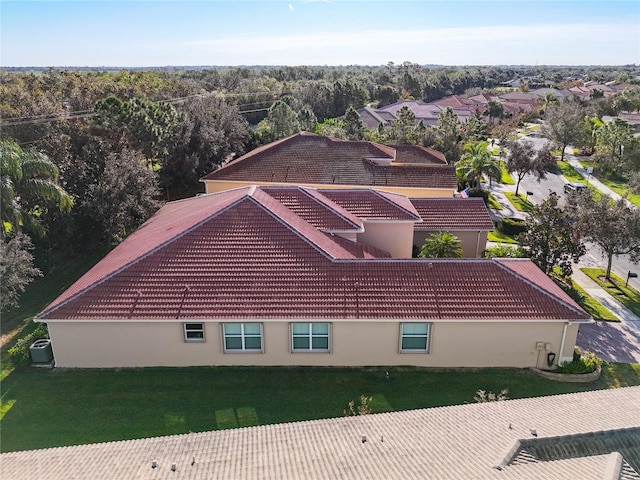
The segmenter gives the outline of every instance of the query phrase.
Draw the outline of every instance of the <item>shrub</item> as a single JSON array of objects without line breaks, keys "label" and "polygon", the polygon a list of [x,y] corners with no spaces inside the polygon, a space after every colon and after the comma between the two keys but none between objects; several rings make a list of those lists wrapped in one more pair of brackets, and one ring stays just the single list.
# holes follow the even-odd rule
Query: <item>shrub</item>
[{"label": "shrub", "polygon": [[481,189],[475,188],[469,190],[469,194],[468,192],[469,197],[482,197],[485,203],[485,205],[488,205],[489,193],[490,192]]},{"label": "shrub", "polygon": [[372,397],[366,397],[365,395],[361,395],[359,405],[356,405],[353,400],[348,403],[348,407],[343,412],[345,416],[353,416],[364,415],[372,413],[372,406],[371,408]]},{"label": "shrub", "polygon": [[496,227],[499,232],[509,236],[514,236],[524,232],[527,230],[526,222],[524,220],[517,218],[512,218],[506,217],[497,223]]},{"label": "shrub", "polygon": [[578,350],[578,355],[574,351],[573,361],[569,362],[565,362],[558,367],[558,373],[571,374],[584,374],[593,372],[602,364],[602,360],[593,353],[589,351],[585,351],[580,354]]},{"label": "shrub", "polygon": [[491,402],[508,400],[508,389],[504,389],[498,394],[493,393],[495,392],[490,391],[488,392],[484,390],[479,389],[473,399],[478,403],[484,403]]},{"label": "shrub", "polygon": [[49,335],[47,325],[43,323],[39,323],[37,327],[30,333],[19,339],[14,346],[7,350],[12,363],[16,367],[22,367],[27,366],[31,363],[30,352],[29,348],[35,340],[43,338],[49,338]]}]

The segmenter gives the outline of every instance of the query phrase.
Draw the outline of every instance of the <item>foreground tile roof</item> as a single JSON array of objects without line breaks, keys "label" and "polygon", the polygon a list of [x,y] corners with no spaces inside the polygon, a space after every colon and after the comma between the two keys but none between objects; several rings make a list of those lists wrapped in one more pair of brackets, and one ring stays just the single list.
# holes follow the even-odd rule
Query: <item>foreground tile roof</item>
[{"label": "foreground tile roof", "polygon": [[41,320],[62,319],[86,320],[218,319],[281,319],[285,318],[362,319],[508,320],[560,320],[589,321],[589,316],[529,260],[446,260],[390,259],[385,252],[347,242],[322,232],[260,188],[246,187],[168,204],[82,277],[38,316]]},{"label": "foreground tile roof", "polygon": [[[443,155],[428,148],[415,146],[398,149],[365,141],[349,141],[320,136],[303,132],[256,149],[219,169],[204,176],[202,180],[242,181],[260,183],[272,183],[381,186],[455,189],[457,185],[454,167],[443,164]],[[383,160],[399,164],[381,165],[371,159]]]},{"label": "foreground tile roof", "polygon": [[[225,430],[134,440],[0,454],[3,477],[15,480],[53,480],[75,478],[102,480],[117,478],[140,479],[295,479],[463,480],[474,479],[529,480],[588,479],[593,480],[638,479],[640,441],[640,386],[562,395],[463,405]],[[599,444],[572,448],[591,433]],[[521,447],[530,448],[526,462],[516,454]],[[564,437],[575,439],[563,447],[557,442]],[[541,451],[544,444],[553,446],[551,453]]]},{"label": "foreground tile roof", "polygon": [[490,231],[495,228],[483,199],[473,198],[414,198],[410,199],[422,219],[422,223],[416,223],[414,229],[419,230],[438,230],[442,231],[453,230],[475,230]]}]

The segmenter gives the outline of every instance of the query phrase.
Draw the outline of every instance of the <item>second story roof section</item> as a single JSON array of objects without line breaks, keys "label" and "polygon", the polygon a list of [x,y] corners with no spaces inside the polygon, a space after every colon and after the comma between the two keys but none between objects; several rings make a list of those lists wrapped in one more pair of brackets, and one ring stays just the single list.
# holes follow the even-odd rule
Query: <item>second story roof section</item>
[{"label": "second story roof section", "polygon": [[438,230],[442,231],[453,230],[490,231],[495,229],[487,208],[482,198],[412,198],[411,202],[420,215],[422,222],[416,223],[414,229],[419,230]]},{"label": "second story roof section", "polygon": [[276,187],[262,187],[262,190],[318,229],[328,233],[360,233],[364,231],[361,219],[348,210],[335,203],[317,189],[305,187],[274,186]]},{"label": "second story roof section", "polygon": [[412,203],[406,196],[372,189],[353,190],[339,189],[323,189],[319,191],[326,197],[332,201],[363,220],[379,220],[404,221],[413,223],[422,221],[420,215]]},{"label": "second story roof section", "polygon": [[[208,174],[200,180],[205,183],[207,194],[249,184],[270,185],[301,185],[321,188],[328,186],[342,188],[373,187],[415,196],[451,197],[457,185],[454,167],[445,164],[443,155],[427,148],[417,146],[391,147],[364,141],[346,141],[303,132],[258,148],[219,169]],[[405,192],[405,188],[415,193]]]}]

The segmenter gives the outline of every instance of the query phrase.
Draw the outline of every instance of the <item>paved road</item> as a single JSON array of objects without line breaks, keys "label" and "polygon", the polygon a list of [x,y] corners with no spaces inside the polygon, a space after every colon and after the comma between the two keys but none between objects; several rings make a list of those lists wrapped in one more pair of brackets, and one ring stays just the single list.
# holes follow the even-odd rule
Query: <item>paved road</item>
[{"label": "paved road", "polygon": [[[578,269],[585,266],[596,267],[606,267],[606,259],[597,246],[587,245],[588,252],[574,269],[574,278],[588,293],[622,320],[618,322],[607,322],[599,321],[593,324],[580,326],[576,344],[580,349],[592,351],[604,360],[609,362],[640,363],[640,320]],[[538,204],[545,200],[551,191],[564,196],[563,187],[566,180],[560,174],[548,174],[545,179],[538,181],[533,175],[525,176],[520,185],[520,193],[530,192],[526,197],[533,203]],[[640,272],[640,266],[631,262],[627,256],[614,257],[612,269],[616,274],[625,279],[629,271]],[[517,216],[518,212],[503,197],[502,202],[505,209],[499,213],[504,216]],[[547,141],[541,138],[527,137],[537,148],[541,148]],[[629,280],[629,284],[640,290],[640,278]],[[497,193],[506,188],[502,185],[495,185],[490,189]],[[515,191],[515,186],[508,186],[507,190]],[[568,156],[575,162],[573,155]],[[598,187],[598,182],[592,180]]]}]

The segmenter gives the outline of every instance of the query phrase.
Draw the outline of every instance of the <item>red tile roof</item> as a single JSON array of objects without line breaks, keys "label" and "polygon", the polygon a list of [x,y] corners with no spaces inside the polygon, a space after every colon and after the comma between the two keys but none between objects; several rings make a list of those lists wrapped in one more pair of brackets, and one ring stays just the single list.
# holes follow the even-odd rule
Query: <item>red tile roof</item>
[{"label": "red tile roof", "polygon": [[357,232],[363,232],[362,220],[355,215],[334,202],[314,188],[302,187],[260,187],[263,191],[277,200],[299,216],[310,223],[315,227],[323,231],[342,232],[352,231]]},{"label": "red tile roof", "polygon": [[370,259],[375,250],[324,234],[273,198],[257,188],[244,188],[169,204],[115,249],[37,317],[41,320],[71,320],[308,319],[314,318],[333,319],[557,320],[587,321],[589,317],[528,260],[422,260]]},{"label": "red tile roof", "polygon": [[410,199],[423,221],[415,225],[415,230],[437,230],[441,231],[452,230],[475,230],[490,231],[495,229],[487,208],[482,198],[475,198],[414,198]]},{"label": "red tile roof", "polygon": [[[266,183],[386,186],[455,189],[457,184],[454,167],[442,164],[442,157],[423,147],[404,147],[400,150],[370,142],[345,141],[303,132],[254,150],[219,169],[203,177],[203,181],[221,180]],[[405,160],[410,165],[379,165],[370,159],[384,159],[401,163]]]},{"label": "red tile roof", "polygon": [[321,189],[319,192],[348,211],[360,218],[369,220],[378,219],[409,221],[421,221],[421,217],[409,199],[403,195],[371,189],[362,190],[330,189]]}]

